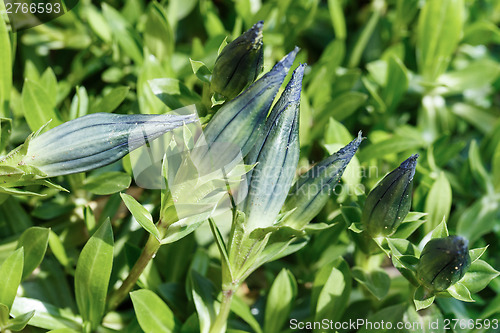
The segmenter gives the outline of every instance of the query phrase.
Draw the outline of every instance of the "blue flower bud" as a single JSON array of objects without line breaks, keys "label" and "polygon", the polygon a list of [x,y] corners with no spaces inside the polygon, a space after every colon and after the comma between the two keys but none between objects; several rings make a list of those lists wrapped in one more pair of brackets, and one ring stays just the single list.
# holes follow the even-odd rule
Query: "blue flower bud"
[{"label": "blue flower bud", "polygon": [[250,29],[227,45],[225,47],[217,58],[212,74],[212,79],[211,84],[214,91],[223,95],[231,99],[238,95],[243,89],[254,81],[263,69],[263,60],[262,35],[263,21],[259,21]]},{"label": "blue flower bud", "polygon": [[[272,70],[267,73],[254,83],[239,96],[222,106],[210,121],[203,132],[205,141],[199,144],[206,144],[211,150],[215,146],[227,147],[227,149],[217,149],[217,153],[212,155],[217,157],[218,166],[223,166],[228,164],[236,158],[239,154],[246,156],[253,146],[263,129],[267,115],[275,97],[289,70],[292,65],[299,48],[296,48],[274,66]],[[197,156],[193,157],[199,161],[205,161],[207,156],[205,156],[208,152],[201,149]]]},{"label": "blue flower bud", "polygon": [[260,134],[254,147],[247,157],[247,164],[257,164],[248,174],[249,185],[247,197],[243,205],[242,210],[247,217],[246,226],[247,233],[258,228],[270,227],[275,221],[290,189],[296,170],[299,157],[299,136],[298,138],[300,97],[302,81],[305,65],[300,65],[294,72],[292,77],[278,101],[272,110],[266,123],[265,130]]},{"label": "blue flower bud", "polygon": [[115,162],[131,151],[140,147],[147,141],[153,140],[165,133],[185,124],[196,121],[196,115],[123,115],[107,113],[95,113],[72,120],[54,128],[30,140],[26,155],[20,163],[37,167],[49,177],[88,171]]},{"label": "blue flower bud", "polygon": [[410,210],[413,181],[418,155],[414,154],[406,160],[397,168],[383,178],[369,194],[365,202],[361,219],[365,228],[372,237],[385,236],[389,236],[393,234],[402,222]]},{"label": "blue flower bud", "polygon": [[301,176],[290,192],[290,194],[285,204],[286,210],[294,210],[286,220],[285,224],[297,229],[301,229],[317,215],[326,203],[335,186],[342,176],[345,169],[357,150],[363,139],[361,131],[359,132],[358,137],[338,151],[311,168],[308,172]]},{"label": "blue flower bud", "polygon": [[417,266],[417,277],[421,284],[429,290],[433,292],[443,291],[457,282],[462,278],[468,269],[471,263],[468,248],[468,240],[460,236],[449,236],[445,238],[438,238],[430,240],[425,246],[420,256],[419,262]]}]

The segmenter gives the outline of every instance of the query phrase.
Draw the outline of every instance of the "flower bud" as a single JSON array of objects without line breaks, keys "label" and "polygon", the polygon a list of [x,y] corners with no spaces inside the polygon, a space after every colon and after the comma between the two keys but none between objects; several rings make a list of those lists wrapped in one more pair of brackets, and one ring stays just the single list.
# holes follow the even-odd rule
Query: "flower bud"
[{"label": "flower bud", "polygon": [[131,151],[175,128],[196,120],[196,115],[123,115],[107,113],[95,113],[72,120],[54,128],[32,139],[29,143],[27,154],[20,163],[37,167],[49,177],[88,171],[115,162]]},{"label": "flower bud", "polygon": [[243,89],[255,80],[263,68],[263,60],[262,35],[263,21],[259,21],[250,29],[230,43],[224,48],[216,60],[212,75],[212,79],[211,84],[214,91],[223,95],[231,99],[238,95]]},{"label": "flower bud", "polygon": [[417,266],[417,277],[423,286],[431,291],[436,292],[443,291],[460,280],[464,275],[469,267],[471,262],[468,249],[468,240],[460,236],[449,236],[445,238],[438,238],[430,240],[425,246],[420,256],[419,262]]},{"label": "flower bud", "polygon": [[364,137],[360,131],[357,138],[341,149],[316,165],[303,175],[299,179],[293,187],[285,204],[287,210],[295,209],[286,220],[285,224],[297,229],[301,229],[317,215],[326,203],[335,186],[342,176],[345,169],[357,150]]},{"label": "flower bud", "polygon": [[[198,149],[202,145],[206,144],[211,149],[217,149],[216,157],[220,166],[223,166],[229,163],[239,155],[246,156],[255,143],[263,129],[267,115],[275,97],[289,70],[292,65],[299,48],[296,48],[274,66],[272,70],[267,73],[236,98],[225,104],[214,116],[203,131],[205,142],[198,143]],[[204,151],[200,148],[197,153],[193,158],[199,163],[206,160],[208,151]],[[225,147],[230,145],[235,148],[219,149],[213,147],[217,145]]]},{"label": "flower bud", "polygon": [[266,123],[265,130],[260,134],[254,147],[248,155],[246,163],[251,165],[256,164],[255,168],[248,173],[249,187],[243,210],[247,217],[247,231],[249,232],[257,228],[270,227],[274,222],[286,198],[294,177],[299,157],[299,137],[298,139],[300,97],[303,73],[305,65],[300,65],[294,72],[292,77],[278,101],[272,110]]},{"label": "flower bud", "polygon": [[406,160],[397,168],[383,178],[369,194],[365,202],[361,220],[369,234],[373,237],[384,236],[390,236],[395,232],[410,210],[413,181],[418,155],[414,154]]}]

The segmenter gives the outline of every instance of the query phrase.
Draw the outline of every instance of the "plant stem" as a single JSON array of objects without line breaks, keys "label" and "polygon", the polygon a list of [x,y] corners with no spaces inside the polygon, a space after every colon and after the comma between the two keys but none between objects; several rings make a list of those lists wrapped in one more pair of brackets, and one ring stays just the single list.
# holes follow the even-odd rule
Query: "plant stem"
[{"label": "plant stem", "polygon": [[136,283],[142,273],[150,261],[156,254],[161,245],[161,243],[152,235],[150,235],[146,244],[139,258],[118,290],[111,295],[108,302],[108,311],[114,310],[125,298]]},{"label": "plant stem", "polygon": [[226,331],[227,321],[230,311],[231,304],[232,298],[238,287],[234,284],[230,284],[227,289],[225,287],[222,292],[222,298],[219,312],[210,330],[210,333],[222,333]]}]

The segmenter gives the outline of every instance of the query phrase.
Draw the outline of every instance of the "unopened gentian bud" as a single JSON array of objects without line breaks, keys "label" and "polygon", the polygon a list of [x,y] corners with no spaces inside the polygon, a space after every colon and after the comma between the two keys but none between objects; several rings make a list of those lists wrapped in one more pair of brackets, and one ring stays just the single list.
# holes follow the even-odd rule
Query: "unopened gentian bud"
[{"label": "unopened gentian bud", "polygon": [[197,119],[195,114],[189,115],[123,115],[107,113],[95,113],[72,120],[56,127],[36,137],[30,141],[26,155],[20,163],[37,167],[49,177],[88,171],[115,162],[133,150],[138,148],[147,142],[155,139],[165,133],[185,124],[193,122]]},{"label": "unopened gentian bud", "polygon": [[198,150],[193,159],[199,163],[206,163],[206,158],[209,150],[203,150],[200,144],[206,144],[211,150],[215,146],[228,146],[228,149],[217,149],[217,154],[210,154],[215,156],[219,165],[226,165],[239,155],[246,156],[253,146],[263,129],[267,115],[277,93],[292,65],[299,48],[296,48],[287,55],[268,72],[237,97],[222,106],[210,121],[203,132],[205,141],[198,144]]},{"label": "unopened gentian bud", "polygon": [[384,177],[369,194],[365,202],[362,214],[362,222],[368,232],[372,237],[389,236],[395,232],[410,210],[411,204],[411,197],[414,177],[418,154],[414,154],[406,160],[397,168]]},{"label": "unopened gentian bud", "polygon": [[286,210],[294,210],[287,218],[285,224],[297,229],[301,229],[315,217],[325,205],[334,188],[343,175],[345,169],[357,150],[363,139],[361,131],[359,132],[358,137],[341,149],[316,165],[298,179],[297,183],[293,186],[287,199],[285,205]]},{"label": "unopened gentian bud", "polygon": [[302,81],[305,65],[300,65],[294,72],[292,77],[270,114],[266,122],[265,131],[259,135],[257,142],[247,158],[247,164],[257,164],[248,174],[249,186],[243,209],[247,217],[246,231],[250,232],[257,228],[270,227],[275,221],[290,189],[299,159],[299,140],[298,136],[299,122],[299,112]]},{"label": "unopened gentian bud", "polygon": [[263,26],[263,21],[259,21],[250,29],[224,47],[217,59],[213,71],[211,84],[214,91],[223,95],[231,99],[238,95],[243,89],[255,80],[262,70],[263,66],[262,30]]},{"label": "unopened gentian bud", "polygon": [[417,278],[424,287],[433,292],[438,292],[443,291],[457,282],[464,276],[470,265],[471,261],[468,249],[468,240],[460,236],[449,236],[445,238],[438,238],[430,240],[425,246],[420,256],[419,262],[417,266]]}]

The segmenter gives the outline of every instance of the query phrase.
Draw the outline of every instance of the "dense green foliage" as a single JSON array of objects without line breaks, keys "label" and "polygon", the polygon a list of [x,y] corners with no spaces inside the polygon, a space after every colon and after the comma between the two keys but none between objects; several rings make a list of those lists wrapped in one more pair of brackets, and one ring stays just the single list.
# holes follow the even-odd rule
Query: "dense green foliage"
[{"label": "dense green foliage", "polygon": [[[53,332],[217,332],[226,329],[236,332],[291,332],[293,319],[303,323],[327,319],[339,324],[363,318],[375,322],[441,323],[433,332],[445,332],[446,320],[460,319],[448,325],[455,332],[500,332],[500,325],[485,325],[500,315],[500,229],[500,2],[493,0],[383,0],[363,1],[331,0],[242,0],[98,1],[81,0],[75,8],[53,21],[15,33],[10,30],[0,2],[0,151],[0,203],[0,331]],[[244,148],[245,162],[222,174],[209,170],[203,175],[192,169],[197,160],[185,151],[195,148],[196,128],[177,125],[163,150],[185,162],[176,174],[168,162],[159,167],[154,189],[134,179],[135,165],[142,155],[128,155],[115,163],[88,172],[52,177],[31,166],[26,156],[33,132],[44,131],[91,113],[161,114],[194,104],[210,144],[223,132],[226,139]],[[247,79],[263,78],[234,99],[235,91],[215,93],[210,83],[216,59],[226,45],[262,19],[264,40],[245,67]],[[214,219],[197,208],[214,203],[202,195],[208,189],[222,196],[241,179],[268,170],[291,190],[288,198],[273,195],[278,185],[270,181],[257,187],[248,200],[228,210],[228,219]],[[413,154],[420,154],[414,175],[389,174],[404,180],[396,197],[373,215],[378,199],[391,184],[377,183]],[[334,181],[329,195],[314,194],[313,204],[294,192],[293,176],[297,184],[318,185],[320,180]],[[391,208],[391,230],[382,232],[384,225],[371,226],[364,213],[381,220]],[[314,165],[325,166],[332,175],[317,174]],[[434,257],[419,262],[420,251]],[[281,160],[286,173],[272,168]],[[80,135],[78,139],[91,141],[93,136]],[[57,144],[45,154],[57,154]],[[264,122],[268,110],[273,121]],[[237,90],[249,85],[239,81]],[[288,89],[284,88],[297,67]],[[216,71],[227,74],[226,66]]]}]

